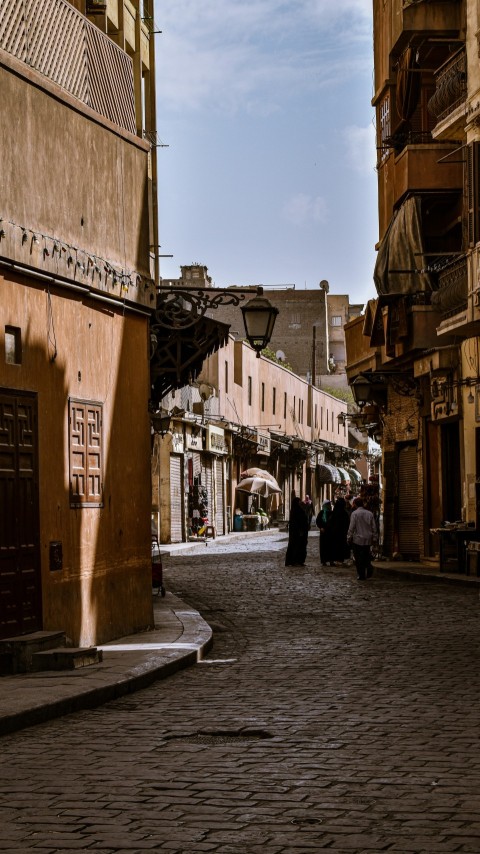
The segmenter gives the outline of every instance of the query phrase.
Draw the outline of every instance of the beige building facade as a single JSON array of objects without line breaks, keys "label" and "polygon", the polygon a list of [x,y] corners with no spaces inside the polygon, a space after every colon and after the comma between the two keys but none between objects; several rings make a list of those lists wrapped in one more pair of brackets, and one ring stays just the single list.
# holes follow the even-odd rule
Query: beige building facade
[{"label": "beige building facade", "polygon": [[149,317],[155,298],[156,259],[150,248],[156,242],[155,151],[146,136],[145,117],[154,120],[153,45],[139,3],[72,4],[58,0],[40,0],[24,9],[12,0],[4,0],[0,9],[0,49],[2,197],[0,203],[0,497],[0,579],[1,585],[0,638],[44,630],[62,630],[76,647],[99,643],[152,625],[150,536]]},{"label": "beige building facade", "polygon": [[480,12],[477,0],[435,3],[378,0],[374,5],[375,108],[377,113],[379,197],[379,246],[375,277],[378,299],[369,306],[364,318],[347,325],[348,376],[351,381],[361,374],[370,376],[377,413],[377,429],[383,433],[386,531],[389,551],[440,563],[441,569],[468,570],[468,543],[480,539],[480,383],[479,340],[480,326],[478,249],[480,241],[479,218],[480,88],[479,42]]},{"label": "beige building facade", "polygon": [[[259,358],[248,344],[230,336],[228,342],[205,361],[201,372],[191,385],[171,393],[163,400],[164,411],[171,413],[169,433],[155,435],[152,467],[154,524],[158,526],[161,542],[180,541],[192,535],[192,512],[199,510],[206,515],[217,536],[234,530],[236,509],[246,517],[252,516],[252,506],[264,508],[274,524],[288,518],[292,495],[310,495],[318,511],[324,498],[356,491],[362,479],[357,463],[363,454],[349,447],[348,424],[344,417],[346,407],[344,402],[324,392],[286,368],[263,357]],[[252,467],[266,469],[275,477],[281,489],[281,494],[267,498],[254,498],[236,489],[243,472]]]}]

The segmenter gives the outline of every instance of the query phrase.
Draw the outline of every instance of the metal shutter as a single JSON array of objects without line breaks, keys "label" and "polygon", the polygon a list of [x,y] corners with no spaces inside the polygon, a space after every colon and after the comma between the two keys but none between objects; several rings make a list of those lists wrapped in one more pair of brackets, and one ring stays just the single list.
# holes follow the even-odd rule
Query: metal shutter
[{"label": "metal shutter", "polygon": [[217,535],[222,535],[225,533],[224,512],[224,468],[222,459],[216,459],[215,464],[215,482],[216,490],[215,521],[216,531]]},{"label": "metal shutter", "polygon": [[170,542],[174,543],[183,541],[183,526],[182,521],[184,501],[184,496],[182,486],[182,469],[181,465],[182,457],[178,455],[170,455],[170,495],[171,517]]},{"label": "metal shutter", "polygon": [[405,557],[419,558],[419,532],[420,520],[418,490],[418,470],[416,445],[403,446],[399,451],[398,460],[399,486],[398,491],[398,541],[400,554]]},{"label": "metal shutter", "polygon": [[201,479],[202,485],[207,491],[207,517],[210,524],[213,524],[214,519],[213,489],[212,458],[202,458],[202,468]]}]

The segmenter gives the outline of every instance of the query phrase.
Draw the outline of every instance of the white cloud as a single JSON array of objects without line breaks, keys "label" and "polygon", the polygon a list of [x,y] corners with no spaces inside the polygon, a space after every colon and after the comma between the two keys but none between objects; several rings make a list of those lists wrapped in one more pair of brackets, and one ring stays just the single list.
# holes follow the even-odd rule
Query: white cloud
[{"label": "white cloud", "polygon": [[376,165],[376,143],[375,130],[373,122],[366,127],[350,126],[344,129],[343,134],[345,148],[346,160],[347,165],[356,172],[360,174],[371,175]]},{"label": "white cloud", "polygon": [[292,224],[296,226],[302,226],[312,222],[325,224],[327,220],[327,205],[325,199],[320,196],[315,197],[302,193],[298,193],[287,200],[284,205],[282,212],[285,219]]},{"label": "white cloud", "polygon": [[299,89],[310,90],[336,85],[347,77],[371,66],[371,0],[156,0],[156,24],[164,31],[157,44],[158,87],[160,99],[166,108],[182,110],[200,108],[206,104],[222,110],[251,109],[268,113],[275,109],[283,96],[297,93]]}]

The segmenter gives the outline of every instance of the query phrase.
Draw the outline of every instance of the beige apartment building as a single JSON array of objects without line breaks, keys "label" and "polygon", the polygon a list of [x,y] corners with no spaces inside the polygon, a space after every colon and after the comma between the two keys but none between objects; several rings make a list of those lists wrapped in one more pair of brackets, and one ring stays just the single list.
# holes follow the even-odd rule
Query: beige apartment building
[{"label": "beige apartment building", "polygon": [[0,5],[0,161],[2,165],[2,192],[0,202],[0,457],[0,638],[46,630],[62,630],[75,646],[90,646],[152,625],[150,531],[149,317],[155,301],[156,258],[150,249],[157,241],[155,150],[154,45],[148,0],[109,0],[105,2],[42,0],[28,4],[5,0]]},{"label": "beige apartment building", "polygon": [[[345,367],[346,359],[344,325],[363,311],[363,304],[350,304],[349,295],[330,294],[330,286],[326,280],[322,280],[317,289],[300,289],[293,285],[285,285],[264,289],[264,294],[279,311],[269,349],[273,351],[279,360],[289,365],[293,372],[319,386],[347,387]],[[199,264],[181,266],[179,279],[163,279],[162,284],[168,286],[193,288],[197,287],[214,288],[207,267]],[[210,313],[211,317],[230,326],[230,333],[237,339],[242,339],[244,335],[240,311],[235,306],[223,305]],[[230,290],[235,291],[235,285]]]},{"label": "beige apartment building", "polygon": [[226,534],[234,528],[236,509],[249,516],[252,509],[252,497],[236,489],[243,472],[251,467],[266,469],[275,477],[281,489],[281,495],[253,500],[256,506],[261,506],[269,515],[272,523],[278,524],[288,517],[292,495],[310,495],[317,510],[324,498],[357,491],[366,473],[361,461],[362,453],[349,447],[349,434],[344,402],[324,392],[286,368],[263,357],[259,358],[247,343],[229,336],[227,342],[206,360],[200,373],[191,384],[169,394],[163,401],[163,409],[167,417],[163,435],[157,433],[154,440],[152,473],[153,491],[153,518],[162,542],[182,541],[192,534],[192,513],[199,503],[216,535]]},{"label": "beige apartment building", "polygon": [[376,411],[377,430],[383,434],[386,551],[440,563],[440,568],[467,571],[471,542],[480,540],[480,367],[479,360],[480,304],[479,246],[480,242],[480,72],[479,53],[480,7],[477,0],[418,2],[411,0],[374,0],[375,107],[377,115],[379,222],[378,258],[374,275],[378,297],[363,316],[347,325],[347,373]]}]

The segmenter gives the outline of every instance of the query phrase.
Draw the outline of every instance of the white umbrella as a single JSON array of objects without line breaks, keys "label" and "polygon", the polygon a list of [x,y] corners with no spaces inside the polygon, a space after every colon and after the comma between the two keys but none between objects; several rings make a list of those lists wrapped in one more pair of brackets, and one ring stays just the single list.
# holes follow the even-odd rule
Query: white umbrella
[{"label": "white umbrella", "polygon": [[237,486],[237,490],[261,495],[267,497],[273,494],[280,494],[282,491],[276,482],[260,477],[257,476],[253,477],[247,477],[240,481]]},{"label": "white umbrella", "polygon": [[259,477],[270,481],[278,487],[278,483],[273,475],[266,470],[260,469],[262,468],[253,467],[248,469],[241,473],[240,477],[242,479],[254,477]]}]

